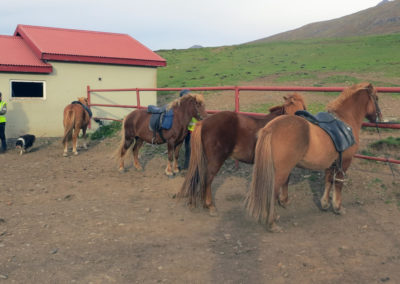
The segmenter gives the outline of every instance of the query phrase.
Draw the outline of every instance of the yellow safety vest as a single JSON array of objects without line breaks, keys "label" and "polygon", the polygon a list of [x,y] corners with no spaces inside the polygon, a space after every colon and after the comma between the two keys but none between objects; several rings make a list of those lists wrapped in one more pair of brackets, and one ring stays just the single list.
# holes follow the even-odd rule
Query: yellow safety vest
[{"label": "yellow safety vest", "polygon": [[194,129],[195,127],[195,124],[199,121],[195,118],[193,116],[188,126],[188,129],[191,133]]},{"label": "yellow safety vest", "polygon": [[[0,123],[6,122],[6,116],[4,115],[0,115]],[[2,101],[0,103],[0,110],[4,107],[2,106],[6,106],[6,102]]]}]

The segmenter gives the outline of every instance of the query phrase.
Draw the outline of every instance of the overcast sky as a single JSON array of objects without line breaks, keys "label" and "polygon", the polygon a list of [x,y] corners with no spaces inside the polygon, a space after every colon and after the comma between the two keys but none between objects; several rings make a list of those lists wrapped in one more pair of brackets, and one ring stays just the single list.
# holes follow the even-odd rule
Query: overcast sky
[{"label": "overcast sky", "polygon": [[377,5],[382,0],[233,0],[97,0],[0,0],[0,35],[12,35],[19,24],[78,29],[122,33],[128,34],[152,50],[189,48],[194,45],[200,45],[206,47],[240,44],[297,28],[309,23],[333,19],[354,13]]}]

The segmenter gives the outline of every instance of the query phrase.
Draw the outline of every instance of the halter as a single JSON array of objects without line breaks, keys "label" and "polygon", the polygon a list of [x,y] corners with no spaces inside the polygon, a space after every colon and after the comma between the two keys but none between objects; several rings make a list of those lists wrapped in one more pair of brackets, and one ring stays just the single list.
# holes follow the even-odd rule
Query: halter
[{"label": "halter", "polygon": [[382,114],[376,98],[376,96],[374,96],[371,92],[369,95],[372,100],[373,100],[375,107],[376,117],[377,115],[377,120],[380,121],[380,117],[382,117]]}]

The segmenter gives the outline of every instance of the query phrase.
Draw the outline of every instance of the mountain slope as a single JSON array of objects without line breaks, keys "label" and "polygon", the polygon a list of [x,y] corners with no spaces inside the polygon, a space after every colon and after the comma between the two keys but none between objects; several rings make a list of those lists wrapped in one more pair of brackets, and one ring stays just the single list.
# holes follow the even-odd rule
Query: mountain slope
[{"label": "mountain slope", "polygon": [[385,34],[400,33],[400,0],[396,0],[394,1],[381,3],[374,7],[343,17],[327,21],[312,23],[296,29],[278,34],[251,42],[251,43],[277,41],[296,40],[314,38],[323,38],[344,37],[370,35],[380,35]]}]

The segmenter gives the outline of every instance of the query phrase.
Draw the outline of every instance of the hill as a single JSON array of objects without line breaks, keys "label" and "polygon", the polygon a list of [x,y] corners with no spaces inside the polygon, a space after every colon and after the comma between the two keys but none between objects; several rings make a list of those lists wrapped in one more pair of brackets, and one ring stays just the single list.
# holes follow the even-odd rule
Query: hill
[{"label": "hill", "polygon": [[157,52],[169,62],[166,67],[158,69],[158,87],[181,87],[214,86],[250,84],[256,80],[264,80],[271,84],[280,84],[300,82],[317,86],[337,84],[341,85],[345,82],[355,83],[365,80],[373,80],[373,83],[384,86],[399,85],[400,71],[400,56],[399,47],[400,33],[391,35],[324,39],[316,39],[276,42],[268,42],[211,48],[176,50],[165,50]]},{"label": "hill", "polygon": [[350,15],[335,19],[321,22],[312,23],[296,29],[278,34],[251,42],[251,43],[260,42],[283,41],[316,38],[325,38],[344,37],[368,35],[377,35],[399,33],[400,31],[400,0],[396,0],[394,1],[382,1],[376,6]]}]

